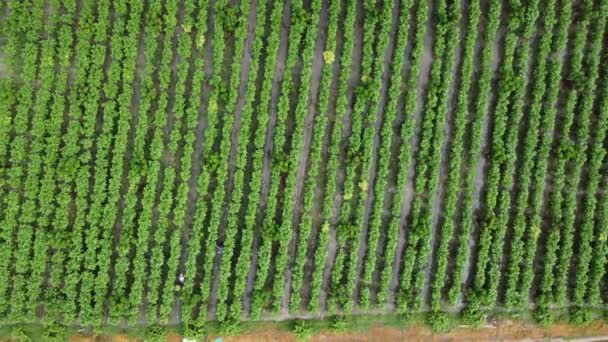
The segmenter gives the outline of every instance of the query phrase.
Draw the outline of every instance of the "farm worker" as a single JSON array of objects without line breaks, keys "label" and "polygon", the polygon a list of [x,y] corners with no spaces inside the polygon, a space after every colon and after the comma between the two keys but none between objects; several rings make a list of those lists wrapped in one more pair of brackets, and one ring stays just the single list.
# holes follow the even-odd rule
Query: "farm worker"
[{"label": "farm worker", "polygon": [[180,272],[179,276],[178,281],[180,285],[183,285],[185,280],[185,278],[182,272],[181,274]]}]

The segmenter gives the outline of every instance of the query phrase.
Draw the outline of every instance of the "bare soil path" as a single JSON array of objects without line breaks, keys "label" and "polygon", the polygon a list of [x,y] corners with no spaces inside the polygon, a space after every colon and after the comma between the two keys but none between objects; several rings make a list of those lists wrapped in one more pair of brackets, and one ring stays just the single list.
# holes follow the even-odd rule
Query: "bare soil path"
[{"label": "bare soil path", "polygon": [[[323,330],[316,333],[308,340],[312,342],[344,342],[357,341],[361,342],[374,341],[427,341],[431,342],[456,341],[567,341],[581,342],[602,341],[608,340],[608,326],[605,322],[597,321],[584,326],[579,326],[561,323],[546,327],[540,327],[526,322],[514,320],[499,320],[496,325],[486,325],[476,328],[461,326],[456,327],[447,332],[441,333],[435,333],[425,327],[416,325],[399,328],[373,324],[362,328],[358,331],[339,333]],[[203,341],[214,342],[218,336],[228,342],[286,341],[293,342],[299,341],[293,333],[271,326],[262,324],[237,336],[220,336],[213,334],[206,336]],[[125,335],[103,336],[96,337],[78,334],[70,336],[69,342],[78,342],[110,341],[114,342],[141,341],[140,339],[132,339]],[[182,337],[171,332],[165,341],[172,342],[182,341]],[[2,339],[3,342],[8,342],[9,340]]]}]

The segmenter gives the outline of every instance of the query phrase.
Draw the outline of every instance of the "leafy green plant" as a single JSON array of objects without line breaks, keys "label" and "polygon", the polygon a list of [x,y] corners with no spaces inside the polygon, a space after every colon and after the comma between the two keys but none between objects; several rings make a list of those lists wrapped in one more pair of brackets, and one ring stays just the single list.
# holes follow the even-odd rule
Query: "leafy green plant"
[{"label": "leafy green plant", "polygon": [[426,322],[431,328],[435,332],[445,332],[449,330],[450,326],[450,322],[449,318],[446,313],[439,311],[434,311],[427,314],[426,318]]},{"label": "leafy green plant", "polygon": [[309,322],[302,320],[297,320],[293,322],[292,330],[294,334],[298,340],[306,340],[312,336],[314,332],[313,328],[310,324]]}]

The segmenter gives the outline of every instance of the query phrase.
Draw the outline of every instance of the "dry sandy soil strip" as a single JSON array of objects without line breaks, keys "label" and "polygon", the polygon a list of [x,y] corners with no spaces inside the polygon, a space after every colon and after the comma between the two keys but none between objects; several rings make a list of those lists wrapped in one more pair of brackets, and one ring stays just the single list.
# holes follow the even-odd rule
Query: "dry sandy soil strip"
[{"label": "dry sandy soil strip", "polygon": [[[604,322],[596,322],[583,326],[577,326],[565,324],[558,324],[548,328],[544,328],[524,322],[506,320],[498,322],[496,326],[485,326],[475,329],[464,327],[459,327],[449,332],[440,334],[434,333],[427,328],[415,326],[403,329],[379,326],[369,328],[366,332],[338,334],[324,331],[313,336],[309,341],[314,342],[341,342],[364,341],[502,341],[544,341],[548,340],[557,341],[608,341],[608,325]],[[284,341],[294,342],[298,341],[292,333],[265,327],[260,328],[239,336],[221,336],[223,341],[230,342]],[[85,342],[102,341],[112,342],[142,341],[131,339],[124,335],[94,337],[75,335],[69,338],[69,342]],[[181,342],[183,337],[170,333],[166,340],[170,342]],[[212,335],[202,341],[215,341],[218,336]]]},{"label": "dry sandy soil strip", "polygon": [[[555,341],[604,341],[608,339],[608,326],[604,323],[596,322],[585,327],[562,324],[547,328],[543,328],[527,323],[506,320],[500,322],[495,326],[486,326],[476,329],[465,327],[459,327],[447,333],[437,334],[426,328],[416,326],[403,329],[388,327],[372,327],[365,332],[357,333],[338,334],[329,332],[322,332],[312,337],[309,341],[314,342],[341,342],[364,341],[503,341],[507,340],[518,341],[537,341],[551,339]],[[253,332],[236,337],[221,337],[226,342],[274,341],[299,341],[292,333],[288,332],[262,328]],[[205,341],[214,341],[217,336],[210,336]]]}]

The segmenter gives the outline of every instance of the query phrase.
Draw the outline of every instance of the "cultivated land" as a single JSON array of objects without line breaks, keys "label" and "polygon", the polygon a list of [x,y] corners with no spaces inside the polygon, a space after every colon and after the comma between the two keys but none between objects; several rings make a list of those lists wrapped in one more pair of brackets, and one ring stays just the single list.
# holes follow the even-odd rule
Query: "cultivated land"
[{"label": "cultivated land", "polygon": [[113,0],[3,0],[0,17],[0,318],[7,324],[45,321],[78,326],[180,324],[196,329],[213,320],[229,325],[242,321],[392,313],[423,313],[436,329],[448,325],[448,315],[460,314],[466,323],[482,323],[486,312],[529,315],[546,324],[565,312],[573,322],[587,322],[607,307],[608,189],[608,59],[608,0],[291,0]]}]

